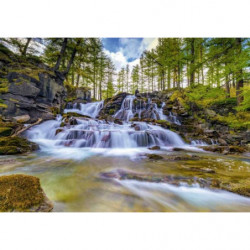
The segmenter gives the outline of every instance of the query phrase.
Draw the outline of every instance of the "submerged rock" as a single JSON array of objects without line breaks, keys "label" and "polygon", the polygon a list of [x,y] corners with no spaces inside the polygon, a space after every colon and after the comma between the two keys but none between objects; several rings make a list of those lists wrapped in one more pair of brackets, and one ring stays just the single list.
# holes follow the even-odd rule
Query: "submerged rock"
[{"label": "submerged rock", "polygon": [[151,160],[159,160],[163,159],[163,157],[159,155],[155,154],[146,154],[147,157]]},{"label": "submerged rock", "polygon": [[221,146],[213,145],[211,146],[204,146],[202,147],[204,150],[218,153],[229,154],[239,154],[247,152],[247,148],[242,146]]},{"label": "submerged rock", "polygon": [[220,181],[215,179],[206,179],[198,177],[188,176],[165,175],[152,174],[146,173],[141,173],[129,171],[121,169],[118,170],[110,172],[108,172],[101,173],[101,178],[107,178],[123,180],[133,180],[149,182],[160,183],[166,183],[177,186],[180,186],[184,184],[189,185],[198,184],[202,188],[208,187],[206,188],[219,188],[220,186]]},{"label": "submerged rock", "polygon": [[3,212],[48,212],[52,210],[53,206],[52,202],[48,199],[40,185],[40,181],[37,177],[19,174],[15,175],[5,176],[0,176],[0,211]]},{"label": "submerged rock", "polygon": [[196,160],[200,160],[200,157],[196,155],[182,155],[184,156],[180,155],[181,156],[177,155],[179,156],[170,156],[166,159],[173,161],[181,161]]}]

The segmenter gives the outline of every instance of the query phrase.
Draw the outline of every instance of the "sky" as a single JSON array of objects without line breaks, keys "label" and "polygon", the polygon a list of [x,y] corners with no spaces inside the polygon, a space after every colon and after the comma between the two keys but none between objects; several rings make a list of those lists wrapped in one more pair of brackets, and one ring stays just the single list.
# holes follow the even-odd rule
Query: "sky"
[{"label": "sky", "polygon": [[157,38],[102,38],[102,40],[104,47],[104,51],[112,60],[118,72],[122,67],[125,67],[128,63],[130,67],[130,70],[131,68],[139,63],[139,59],[144,50],[149,50],[156,47],[157,45]]}]

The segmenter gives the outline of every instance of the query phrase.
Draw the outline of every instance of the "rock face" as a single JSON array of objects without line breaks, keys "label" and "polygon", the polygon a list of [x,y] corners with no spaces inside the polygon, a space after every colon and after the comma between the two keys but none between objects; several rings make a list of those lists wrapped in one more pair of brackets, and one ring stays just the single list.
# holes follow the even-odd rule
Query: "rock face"
[{"label": "rock face", "polygon": [[0,211],[3,212],[48,212],[53,209],[53,205],[51,201],[47,197],[42,189],[40,184],[40,180],[36,177],[32,176],[17,174],[19,175],[1,176],[0,179]]},{"label": "rock face", "polygon": [[[4,117],[10,118],[22,116],[26,116],[25,120],[31,123],[36,121],[38,118],[47,119],[54,118],[53,111],[58,110],[63,106],[66,95],[66,90],[63,86],[63,82],[58,78],[57,74],[48,67],[39,61],[37,62],[25,60],[16,56],[1,45],[0,48],[0,63],[1,67],[0,74],[0,100],[6,107],[0,107],[0,111]],[[29,115],[30,119],[26,119]]]},{"label": "rock face", "polygon": [[100,118],[105,118],[105,117],[113,115],[121,108],[123,101],[127,95],[130,95],[127,93],[121,93],[119,94],[118,94],[112,98],[109,98],[104,101],[104,106],[100,112],[99,115]]}]

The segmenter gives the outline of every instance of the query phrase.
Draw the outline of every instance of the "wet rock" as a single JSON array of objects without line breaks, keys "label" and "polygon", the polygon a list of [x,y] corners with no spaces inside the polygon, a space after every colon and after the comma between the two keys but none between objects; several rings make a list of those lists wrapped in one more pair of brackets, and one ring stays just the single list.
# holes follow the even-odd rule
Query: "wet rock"
[{"label": "wet rock", "polygon": [[135,131],[140,131],[140,129],[141,131],[140,126],[137,125],[134,127]]},{"label": "wet rock", "polygon": [[38,149],[38,147],[36,144],[25,139],[20,137],[4,137],[0,138],[0,155],[4,155],[19,154],[28,152],[33,151]]},{"label": "wet rock", "polygon": [[86,115],[84,115],[74,112],[68,112],[64,114],[63,115],[64,119],[66,116],[68,118],[73,117],[77,117],[90,118],[91,120],[91,117]]},{"label": "wet rock", "polygon": [[242,195],[249,197],[250,197],[250,187],[232,187],[227,190],[229,191]]},{"label": "wet rock", "polygon": [[114,123],[121,125],[123,125],[123,123],[120,119],[116,119],[115,118]]},{"label": "wet rock", "polygon": [[30,116],[28,115],[24,115],[20,116],[13,117],[13,118],[16,122],[23,123],[24,123],[30,120]]},{"label": "wet rock", "polygon": [[201,158],[199,156],[195,155],[182,155],[184,156],[180,155],[181,156],[177,155],[179,156],[170,156],[166,159],[173,161],[183,161],[196,160],[200,160]]},{"label": "wet rock", "polygon": [[146,154],[147,157],[151,160],[157,160],[155,161],[163,159],[163,157],[159,155],[155,154]]},{"label": "wet rock", "polygon": [[55,133],[55,135],[56,135],[62,132],[63,131],[65,130],[63,129],[57,129]]},{"label": "wet rock", "polygon": [[147,182],[162,183],[167,183],[172,185],[179,186],[183,185],[185,183],[186,185],[199,184],[201,188],[220,188],[221,184],[219,180],[213,179],[206,179],[197,177],[193,177],[189,176],[188,177],[172,175],[160,175],[145,173],[147,174],[129,171],[121,169],[115,171],[103,173],[102,172],[100,176],[103,178],[107,178],[123,180],[134,180]]},{"label": "wet rock", "polygon": [[217,173],[213,170],[208,168],[202,168],[193,167],[189,168],[190,171],[199,172],[206,173],[210,173],[212,174]]},{"label": "wet rock", "polygon": [[212,146],[204,146],[202,147],[204,150],[218,153],[228,154],[232,153],[233,154],[241,154],[247,152],[247,148],[242,146],[220,146],[214,145]]},{"label": "wet rock", "polygon": [[147,149],[151,150],[160,150],[160,147],[158,146],[154,146]]},{"label": "wet rock", "polygon": [[19,175],[1,176],[0,179],[0,211],[5,212],[48,212],[53,209],[53,205],[51,201],[47,197],[42,189],[40,184],[40,180],[36,177],[32,176],[17,174]]},{"label": "wet rock", "polygon": [[218,142],[221,146],[227,146],[228,145],[226,141],[224,139],[220,138],[219,137]]}]

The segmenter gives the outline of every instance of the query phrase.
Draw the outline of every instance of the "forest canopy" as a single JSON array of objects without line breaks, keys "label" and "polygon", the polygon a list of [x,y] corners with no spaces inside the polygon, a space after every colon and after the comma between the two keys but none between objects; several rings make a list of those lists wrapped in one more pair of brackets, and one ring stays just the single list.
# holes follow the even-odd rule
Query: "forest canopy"
[{"label": "forest canopy", "polygon": [[134,93],[137,88],[140,92],[167,91],[171,89],[187,89],[191,90],[197,89],[190,95],[195,99],[199,99],[204,91],[206,93],[210,91],[211,98],[215,98],[219,95],[225,98],[237,97],[237,104],[240,110],[245,110],[249,108],[250,96],[249,76],[250,70],[250,61],[249,44],[250,40],[247,38],[158,38],[157,46],[153,49],[144,51],[140,57],[139,63],[131,68],[127,65],[119,70],[117,70],[111,58],[106,54],[103,46],[102,39],[98,38],[6,38],[0,40],[0,42],[7,46],[22,57],[33,57],[48,65],[52,70],[60,72],[65,81],[63,84],[78,87],[85,87],[91,90],[93,99],[100,100],[108,98],[119,92],[127,92]]}]

